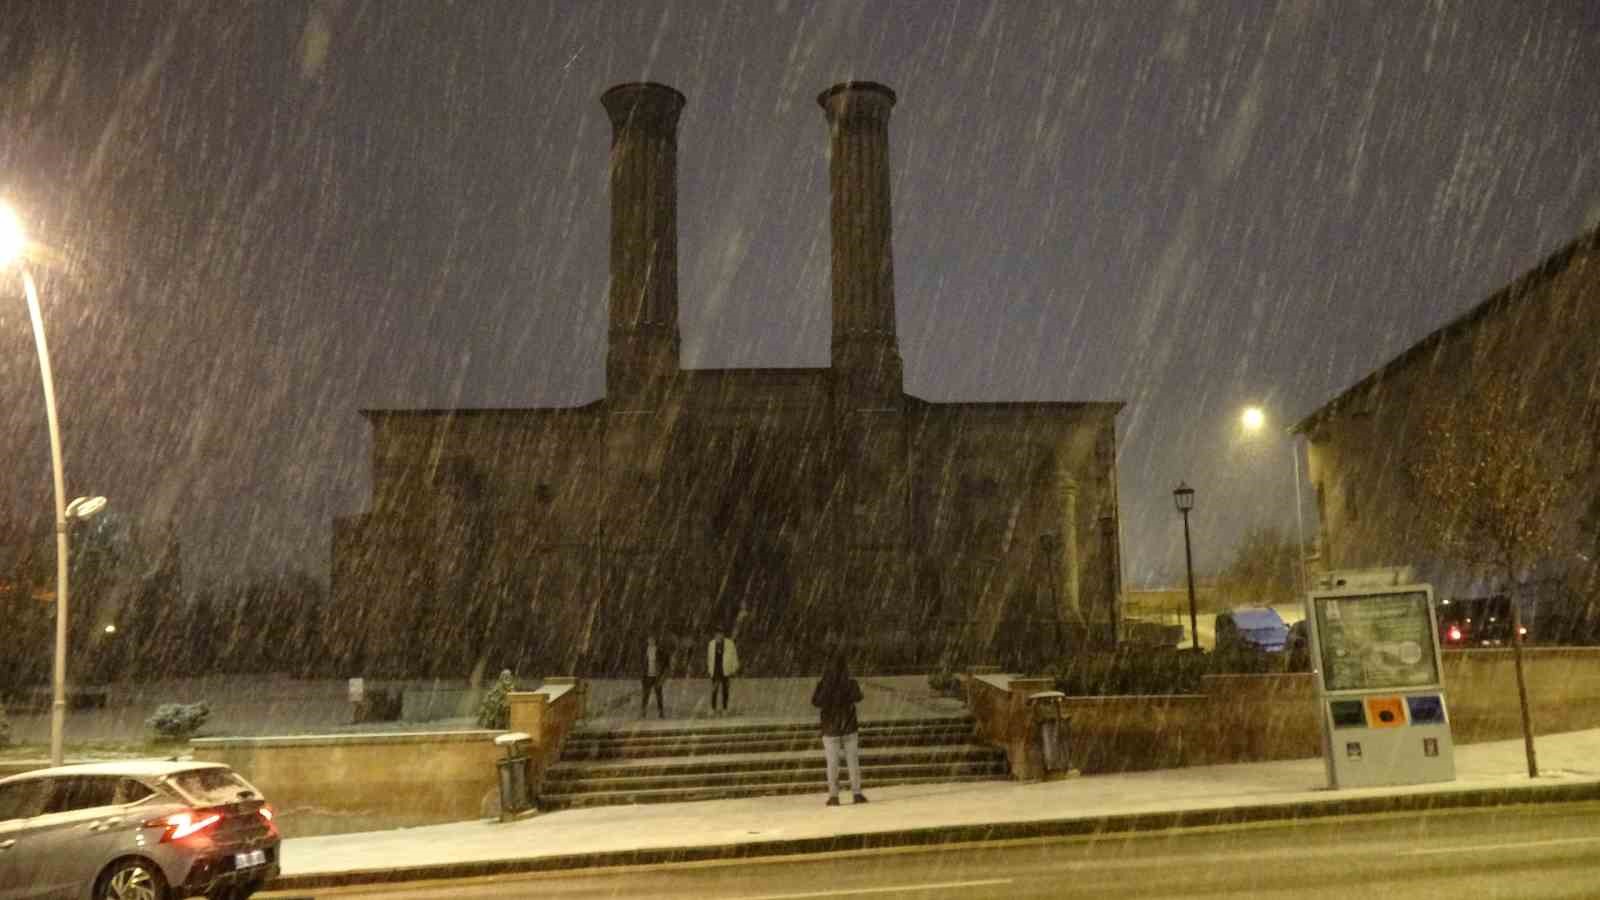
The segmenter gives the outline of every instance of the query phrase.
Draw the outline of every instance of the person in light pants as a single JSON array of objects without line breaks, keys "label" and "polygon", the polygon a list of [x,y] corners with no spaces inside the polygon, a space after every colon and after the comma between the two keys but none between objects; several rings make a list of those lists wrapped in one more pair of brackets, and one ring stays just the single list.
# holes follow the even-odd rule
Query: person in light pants
[{"label": "person in light pants", "polygon": [[855,706],[863,697],[859,684],[849,674],[845,656],[840,652],[831,659],[812,696],[812,705],[819,708],[828,784],[828,806],[839,806],[839,758],[842,750],[848,768],[853,801],[858,804],[868,802],[862,791],[859,752],[859,727]]}]

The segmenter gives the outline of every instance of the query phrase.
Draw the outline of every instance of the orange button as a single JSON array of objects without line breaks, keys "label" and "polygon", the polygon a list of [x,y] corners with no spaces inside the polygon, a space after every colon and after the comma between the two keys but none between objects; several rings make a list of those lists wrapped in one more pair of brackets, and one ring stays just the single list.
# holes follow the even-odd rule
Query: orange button
[{"label": "orange button", "polygon": [[1372,728],[1400,727],[1406,724],[1403,700],[1401,697],[1369,697],[1365,699],[1368,724]]}]

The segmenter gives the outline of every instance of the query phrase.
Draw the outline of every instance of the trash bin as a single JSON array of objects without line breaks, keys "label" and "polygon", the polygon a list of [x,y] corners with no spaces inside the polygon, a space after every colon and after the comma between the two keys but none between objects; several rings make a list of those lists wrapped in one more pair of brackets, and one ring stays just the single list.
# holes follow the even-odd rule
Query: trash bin
[{"label": "trash bin", "polygon": [[497,761],[499,794],[502,821],[533,807],[533,799],[530,792],[529,766],[531,761],[530,751],[532,738],[527,734],[520,732],[510,732],[497,736],[494,740],[496,745],[504,749],[506,755]]},{"label": "trash bin", "polygon": [[1033,693],[1029,695],[1034,747],[1039,755],[1042,773],[1046,776],[1053,772],[1067,771],[1069,767],[1067,755],[1070,718],[1064,714],[1064,693],[1052,690]]}]

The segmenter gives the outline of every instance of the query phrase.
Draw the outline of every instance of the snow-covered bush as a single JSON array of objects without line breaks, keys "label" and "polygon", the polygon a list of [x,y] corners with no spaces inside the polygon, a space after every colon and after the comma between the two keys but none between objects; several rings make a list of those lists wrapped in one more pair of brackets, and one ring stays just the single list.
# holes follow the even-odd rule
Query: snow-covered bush
[{"label": "snow-covered bush", "polygon": [[481,701],[477,718],[479,726],[486,729],[504,729],[508,726],[510,709],[509,694],[516,690],[515,678],[510,670],[502,670],[495,683],[489,687]]},{"label": "snow-covered bush", "polygon": [[210,711],[208,703],[202,701],[190,704],[170,703],[161,705],[152,716],[146,719],[146,725],[150,728],[162,739],[178,741],[186,740],[196,733],[209,717]]}]

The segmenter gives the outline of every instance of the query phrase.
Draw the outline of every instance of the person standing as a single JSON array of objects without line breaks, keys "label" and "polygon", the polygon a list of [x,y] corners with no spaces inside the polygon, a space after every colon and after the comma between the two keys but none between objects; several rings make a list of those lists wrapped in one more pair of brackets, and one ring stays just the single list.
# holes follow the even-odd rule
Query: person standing
[{"label": "person standing", "polygon": [[731,678],[739,672],[739,660],[735,643],[730,637],[725,637],[723,629],[718,628],[707,649],[707,669],[712,682],[711,700],[713,715],[718,711],[718,697],[720,692],[722,713],[726,714],[728,710]]},{"label": "person standing", "polygon": [[812,706],[819,708],[822,739],[825,753],[828,790],[827,806],[839,806],[839,758],[842,751],[847,763],[854,804],[869,802],[862,791],[859,752],[859,726],[855,706],[863,697],[859,684],[850,676],[845,656],[841,651],[831,658],[811,698]]},{"label": "person standing", "polygon": [[664,719],[663,683],[666,667],[666,655],[658,646],[656,638],[652,633],[647,639],[642,658],[641,678],[642,684],[640,718],[646,717],[649,698],[653,688],[657,704],[659,717]]}]

